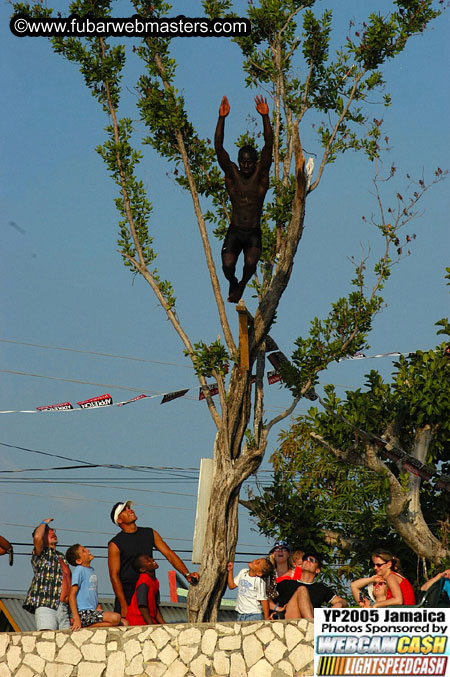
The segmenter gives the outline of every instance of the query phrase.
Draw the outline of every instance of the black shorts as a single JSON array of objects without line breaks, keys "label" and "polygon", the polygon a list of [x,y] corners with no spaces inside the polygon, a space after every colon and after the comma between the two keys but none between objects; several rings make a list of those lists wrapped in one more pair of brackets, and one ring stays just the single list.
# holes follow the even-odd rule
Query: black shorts
[{"label": "black shorts", "polygon": [[231,225],[228,230],[222,248],[222,254],[231,253],[238,257],[242,250],[245,254],[248,249],[253,248],[262,249],[262,236],[260,228],[242,228]]},{"label": "black shorts", "polygon": [[103,621],[103,611],[89,609],[87,610],[80,610],[79,615],[82,627],[87,627],[95,623],[99,623]]}]

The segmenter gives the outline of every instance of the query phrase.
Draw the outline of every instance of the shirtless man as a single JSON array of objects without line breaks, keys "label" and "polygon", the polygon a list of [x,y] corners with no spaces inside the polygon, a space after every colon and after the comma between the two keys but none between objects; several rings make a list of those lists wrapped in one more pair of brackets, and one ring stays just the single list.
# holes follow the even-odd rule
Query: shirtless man
[{"label": "shirtless man", "polygon": [[[259,96],[255,97],[256,109],[263,119],[263,129],[265,144],[262,150],[259,162],[257,162],[257,152],[253,147],[247,145],[240,148],[238,155],[239,168],[231,161],[228,153],[223,147],[225,119],[231,109],[226,95],[221,102],[214,140],[219,165],[225,173],[225,183],[232,205],[231,223],[224,241],[221,254],[224,275],[229,282],[228,301],[237,303],[241,298],[247,283],[255,272],[262,249],[261,230],[260,223],[263,204],[269,185],[269,172],[272,159],[273,134],[269,118],[267,100]],[[239,283],[235,275],[236,262],[242,250],[244,254],[244,265],[242,278]]]}]

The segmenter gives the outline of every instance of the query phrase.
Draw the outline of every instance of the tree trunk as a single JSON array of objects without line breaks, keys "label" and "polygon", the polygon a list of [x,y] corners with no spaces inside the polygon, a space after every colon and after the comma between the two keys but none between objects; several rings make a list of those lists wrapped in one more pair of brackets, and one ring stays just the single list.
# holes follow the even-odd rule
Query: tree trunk
[{"label": "tree trunk", "polygon": [[238,534],[238,503],[240,486],[232,490],[230,486],[229,478],[221,478],[216,474],[213,481],[211,494],[214,498],[209,507],[208,520],[203,551],[203,560],[200,569],[200,579],[198,585],[190,588],[188,596],[188,622],[196,622],[217,621],[218,609],[227,584],[227,577],[226,562],[234,560],[235,550]]},{"label": "tree trunk", "polygon": [[248,476],[258,468],[264,455],[265,443],[259,448],[248,449],[247,445],[241,446],[250,417],[251,391],[250,372],[241,372],[239,367],[235,367],[232,374],[226,414],[223,418],[224,425],[216,436],[214,451],[214,471],[201,566],[199,570],[200,580],[196,586],[190,588],[188,596],[188,622],[216,621],[221,599],[226,588],[227,580],[227,562],[234,561],[238,532],[238,515],[239,495],[242,484]]}]

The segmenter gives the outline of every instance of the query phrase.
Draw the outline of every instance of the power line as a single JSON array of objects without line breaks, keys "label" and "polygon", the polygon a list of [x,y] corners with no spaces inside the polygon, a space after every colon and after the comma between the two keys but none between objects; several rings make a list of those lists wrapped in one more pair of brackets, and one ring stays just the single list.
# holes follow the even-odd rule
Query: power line
[{"label": "power line", "polygon": [[[89,534],[104,535],[112,537],[115,534],[112,532],[98,531],[82,529],[72,529],[64,527],[58,527],[58,532],[65,532],[78,533]],[[0,522],[1,526],[8,526],[31,529],[34,529],[36,525],[28,524],[24,524],[4,522]],[[191,539],[171,537],[164,536],[164,540],[169,541],[192,542],[192,537]],[[261,545],[238,542],[240,546],[259,548]]]},{"label": "power line", "polygon": [[[173,472],[194,473],[198,475],[199,471],[199,467],[185,467],[163,466],[140,466],[116,464],[93,464],[90,462],[80,459],[34,449],[24,447],[3,442],[0,442],[0,446],[4,446],[8,448],[16,449],[30,453],[52,457],[83,464],[84,465],[79,467],[102,467],[112,469],[117,469],[142,470],[158,472],[162,471]],[[268,473],[272,474],[273,470],[258,469],[257,474]],[[186,477],[182,477],[182,479],[187,479]]]},{"label": "power line", "polygon": [[[10,473],[33,472],[53,470],[57,470],[61,471],[79,469],[87,469],[106,468],[116,470],[169,470],[169,468],[157,468],[150,466],[127,466],[119,464],[91,464],[87,465],[57,466],[42,468],[33,468],[0,470],[0,473],[8,474]],[[181,470],[177,468],[172,469],[176,471]]]},{"label": "power line", "polygon": [[[72,480],[54,480],[40,479],[36,480],[32,479],[30,483],[51,484],[68,484],[78,486],[83,486],[97,488],[104,488],[104,485],[96,483],[82,481],[76,482]],[[154,493],[178,496],[197,498],[197,494],[192,494],[159,490],[147,489],[141,489],[133,486],[133,492],[137,492]],[[111,485],[107,488],[116,489],[123,489],[123,486]],[[27,480],[23,479],[21,480],[17,480],[17,482],[26,482]],[[5,480],[0,480],[1,482]]]},{"label": "power line", "polygon": [[[51,380],[61,381],[73,383],[82,384],[111,389],[127,390],[127,391],[143,393],[149,393],[156,397],[166,394],[166,391],[159,391],[113,384],[93,382],[83,380],[37,374],[29,372],[25,372],[14,370],[8,370],[0,369],[0,373],[5,373],[9,374],[26,376]],[[184,398],[196,400],[198,399],[192,396],[190,397],[185,394]],[[198,387],[197,385],[190,388],[190,390]],[[68,411],[79,411],[76,409],[71,410],[65,410]]]},{"label": "power line", "polygon": [[42,349],[66,351],[82,354],[87,354],[105,357],[128,360],[161,365],[179,367],[193,370],[192,365],[187,365],[155,360],[146,359],[137,357],[93,351],[70,348],[67,347],[51,346],[20,341],[0,339],[0,342],[10,343],[11,344],[42,348]]},{"label": "power line", "polygon": [[[66,495],[62,496],[58,496],[46,494],[42,494],[27,492],[18,492],[6,490],[3,490],[3,493],[7,494],[25,496],[42,497],[52,499],[63,499],[64,501],[91,502],[97,502],[111,504],[110,500],[75,497]],[[183,506],[160,505],[139,503],[134,504],[144,507],[168,509],[192,511],[195,511],[195,508]]]},{"label": "power line", "polygon": [[[185,468],[158,466],[133,466],[131,465],[127,466],[119,464],[109,464],[102,466],[114,469],[127,469],[140,472],[155,471],[166,471],[199,472],[198,468],[191,467]],[[30,453],[52,457],[83,464],[84,467],[96,467],[96,465],[81,459],[74,458],[48,452],[27,448],[21,446],[0,442],[0,445],[3,446],[16,449]]]}]

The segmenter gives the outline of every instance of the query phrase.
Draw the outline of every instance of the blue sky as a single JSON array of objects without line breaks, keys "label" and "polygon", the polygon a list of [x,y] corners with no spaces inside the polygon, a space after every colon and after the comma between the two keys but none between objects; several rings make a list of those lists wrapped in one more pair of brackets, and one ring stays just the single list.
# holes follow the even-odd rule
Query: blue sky
[{"label": "blue sky", "polygon": [[[204,403],[197,400],[197,383],[180,344],[148,287],[123,267],[116,245],[117,216],[113,202],[116,190],[94,148],[105,139],[105,117],[74,66],[53,55],[45,38],[15,38],[9,31],[9,6],[0,4],[1,38],[2,133],[1,300],[0,366],[2,377],[0,411],[18,411],[66,401],[73,403],[109,392],[117,403],[144,392],[161,393],[192,386],[188,397],[162,406],[158,398],[95,411],[51,414],[1,413],[2,445],[0,469],[45,468],[71,464],[58,458],[40,456],[18,447],[94,462],[195,469],[143,474],[102,470],[44,471],[21,474],[32,478],[63,478],[68,484],[2,481],[0,533],[16,543],[30,543],[32,526],[52,515],[62,544],[105,545],[115,530],[108,516],[113,503],[122,499],[135,499],[140,524],[155,527],[188,564],[195,515],[196,473],[201,457],[211,456],[215,431]],[[311,318],[325,316],[331,301],[348,292],[352,270],[348,257],[370,248],[373,261],[380,247],[375,234],[360,219],[377,212],[371,186],[375,166],[357,154],[348,154],[327,168],[320,187],[307,199],[305,229],[289,287],[282,300],[273,334],[283,351],[290,354],[295,337],[306,334]],[[449,16],[447,12],[423,35],[412,39],[403,54],[383,69],[394,104],[383,113],[392,151],[383,162],[396,164],[400,171],[388,194],[404,190],[403,175],[431,177],[437,165],[445,169],[449,148],[448,111]],[[434,322],[448,314],[448,292],[443,281],[449,248],[448,221],[448,182],[431,188],[421,204],[424,214],[407,229],[417,234],[410,256],[395,267],[384,296],[387,306],[375,322],[369,354],[426,349],[437,344]],[[179,316],[192,340],[213,341],[220,331],[190,198],[172,180],[169,166],[146,149],[140,169],[154,207],[151,223],[161,276],[174,281]],[[256,92],[245,88],[237,47],[223,39],[186,38],[173,41],[174,55],[180,65],[177,80],[198,133],[212,138],[222,95],[228,95],[232,110],[226,124],[225,145],[233,155],[235,139],[245,130]],[[334,364],[320,382],[337,382],[341,390],[363,386],[365,372],[377,367],[387,376],[393,361],[381,359]],[[128,39],[123,113],[135,119],[137,141],[146,133],[136,111],[134,85],[139,66],[132,52],[133,39]],[[25,590],[32,575],[28,557],[18,555],[13,570],[1,559],[1,588]],[[361,19],[369,3],[333,0],[318,3],[318,8],[333,7],[336,15],[336,45],[350,18]],[[238,552],[264,554],[268,544],[241,509]],[[266,405],[270,417],[291,402],[288,393],[275,385],[266,387]],[[102,549],[96,548],[101,593],[111,593]],[[308,120],[301,135],[306,152],[314,152],[316,143]],[[128,2],[117,2],[116,16],[132,15]],[[189,0],[189,15],[202,15],[200,2]],[[234,305],[227,309],[234,332],[239,330]],[[219,268],[220,244],[212,238],[213,253]],[[244,297],[251,310],[254,306],[249,289]],[[391,6],[389,1],[375,3],[381,11]],[[276,432],[269,443],[268,456],[276,444]],[[160,576],[165,585],[167,567],[161,566]],[[383,111],[373,103],[373,114],[379,118]],[[26,545],[16,547],[17,552],[30,552]],[[106,353],[123,357],[98,356],[92,353]],[[147,361],[128,360],[127,355]]]}]

